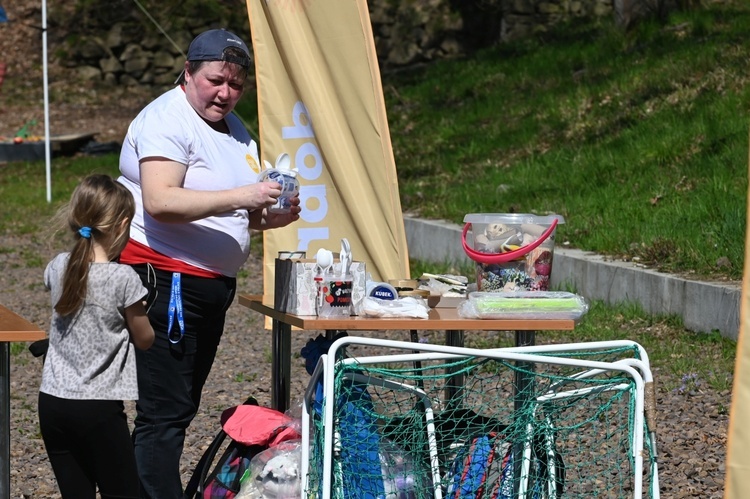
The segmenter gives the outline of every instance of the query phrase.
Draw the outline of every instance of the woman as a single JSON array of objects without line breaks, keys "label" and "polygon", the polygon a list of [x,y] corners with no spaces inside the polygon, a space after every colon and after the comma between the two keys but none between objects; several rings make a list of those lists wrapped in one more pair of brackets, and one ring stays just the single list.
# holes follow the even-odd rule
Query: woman
[{"label": "woman", "polygon": [[129,127],[120,156],[121,182],[133,193],[137,206],[130,232],[131,239],[120,261],[132,265],[145,283],[155,279],[157,298],[148,315],[157,335],[153,348],[137,356],[140,395],[133,434],[143,497],[158,499],[179,498],[183,491],[178,467],[188,426],[198,410],[202,388],[209,374],[223,330],[226,311],[234,298],[237,271],[249,255],[249,228],[262,230],[285,226],[299,219],[299,197],[294,197],[290,214],[272,214],[267,211],[282,193],[278,182],[256,182],[259,165],[257,146],[233,111],[241,96],[251,60],[246,44],[237,36],[227,30],[209,30],[197,36],[190,44],[184,70],[177,81],[179,86],[163,94],[141,111]]}]

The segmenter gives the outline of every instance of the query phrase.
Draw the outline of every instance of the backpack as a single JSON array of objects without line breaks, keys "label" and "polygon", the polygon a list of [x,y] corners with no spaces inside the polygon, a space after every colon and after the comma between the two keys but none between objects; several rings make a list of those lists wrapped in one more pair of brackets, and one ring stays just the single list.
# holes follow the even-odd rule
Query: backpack
[{"label": "backpack", "polygon": [[[289,425],[290,418],[277,411],[259,406],[254,398],[250,397],[241,405],[225,410],[222,414],[222,428],[216,436],[197,464],[183,495],[183,499],[234,499],[240,491],[242,479],[249,470],[252,458],[261,452],[286,440],[299,438],[299,433]],[[231,440],[219,458],[215,459],[227,436]],[[209,474],[210,466],[215,460],[215,465]]]},{"label": "backpack", "polygon": [[250,467],[251,459],[267,447],[260,445],[252,445],[248,446],[232,441],[219,459],[215,468],[205,479],[202,493],[199,497],[203,499],[234,499],[240,491],[242,478]]}]

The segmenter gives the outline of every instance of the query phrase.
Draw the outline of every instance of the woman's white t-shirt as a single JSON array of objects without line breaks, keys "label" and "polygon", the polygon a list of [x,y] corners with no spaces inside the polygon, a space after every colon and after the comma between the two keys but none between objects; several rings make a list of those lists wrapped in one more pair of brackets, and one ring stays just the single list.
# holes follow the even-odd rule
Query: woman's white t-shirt
[{"label": "woman's white t-shirt", "polygon": [[249,213],[243,209],[186,223],[161,223],[149,216],[143,208],[139,166],[140,160],[150,157],[161,157],[187,165],[183,188],[195,190],[222,190],[255,183],[260,170],[257,145],[237,117],[230,113],[225,119],[230,131],[228,134],[214,131],[189,104],[183,90],[177,87],[160,96],[143,109],[130,125],[121,150],[120,161],[121,181],[132,193],[136,202],[136,212],[131,225],[131,238],[167,256],[200,268],[231,277],[235,276],[249,254]]}]

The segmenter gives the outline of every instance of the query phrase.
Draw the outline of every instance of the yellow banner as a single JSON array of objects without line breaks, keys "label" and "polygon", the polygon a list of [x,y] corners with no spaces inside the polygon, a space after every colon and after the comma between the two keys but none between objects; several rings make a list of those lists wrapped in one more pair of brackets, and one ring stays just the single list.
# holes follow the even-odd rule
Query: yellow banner
[{"label": "yellow banner", "polygon": [[288,152],[300,179],[301,220],[283,229],[267,231],[264,235],[264,295],[273,296],[274,260],[280,251],[306,251],[308,258],[313,258],[319,247],[339,252],[342,237],[350,242],[353,259],[366,262],[366,269],[377,281],[409,276],[408,254],[396,173],[367,4],[364,0],[247,0],[258,90],[261,159],[272,164],[280,153]]},{"label": "yellow banner", "polygon": [[[750,343],[747,338],[750,331],[750,224],[746,228],[745,259],[740,316],[740,327],[737,346],[729,427],[728,432],[726,473],[724,499],[745,499],[750,497],[750,432]],[[750,203],[747,210],[747,221],[750,222]]]}]

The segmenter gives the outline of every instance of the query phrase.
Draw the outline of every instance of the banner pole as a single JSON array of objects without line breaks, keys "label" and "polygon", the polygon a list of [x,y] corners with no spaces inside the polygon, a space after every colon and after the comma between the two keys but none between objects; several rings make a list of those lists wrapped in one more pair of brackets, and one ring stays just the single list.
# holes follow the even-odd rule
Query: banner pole
[{"label": "banner pole", "polygon": [[43,83],[44,105],[45,141],[46,201],[51,203],[51,153],[50,140],[49,117],[49,101],[48,78],[48,64],[47,41],[47,17],[46,0],[42,0],[42,22],[43,54]]}]

